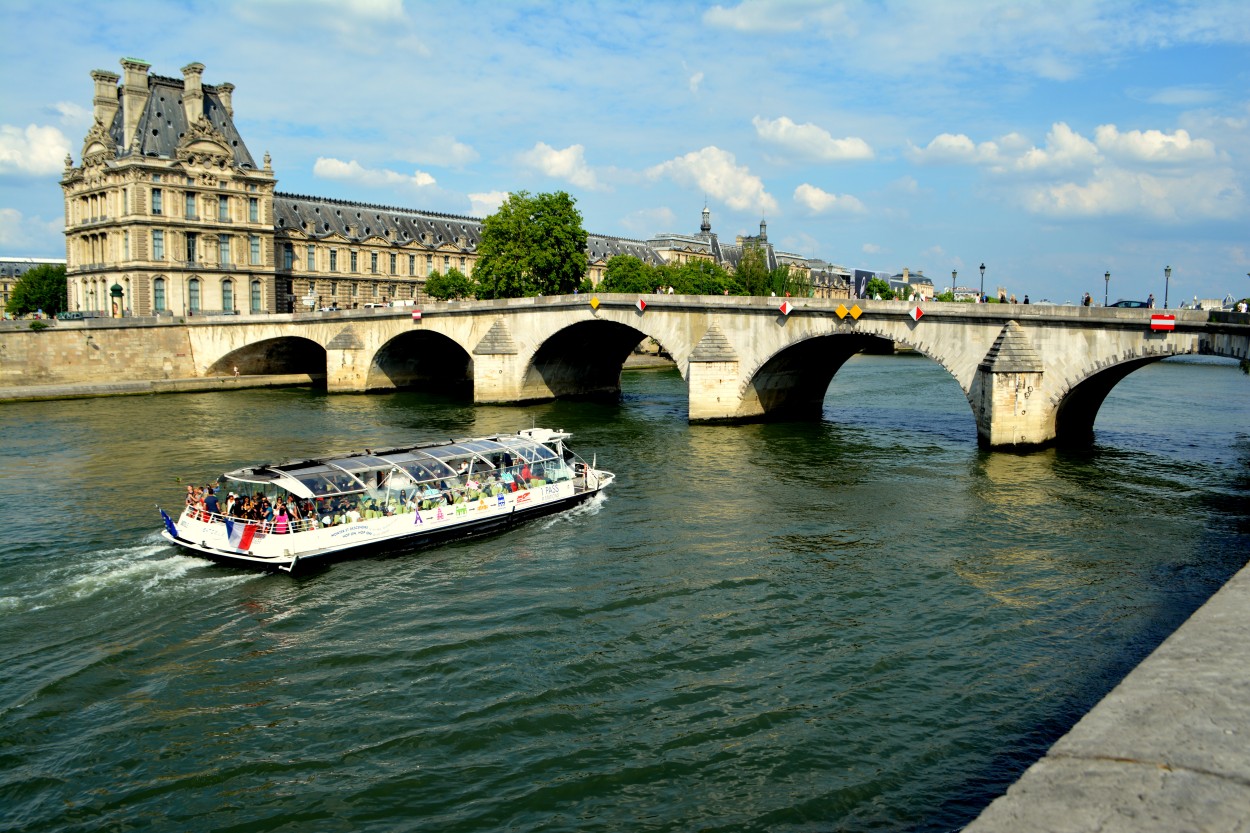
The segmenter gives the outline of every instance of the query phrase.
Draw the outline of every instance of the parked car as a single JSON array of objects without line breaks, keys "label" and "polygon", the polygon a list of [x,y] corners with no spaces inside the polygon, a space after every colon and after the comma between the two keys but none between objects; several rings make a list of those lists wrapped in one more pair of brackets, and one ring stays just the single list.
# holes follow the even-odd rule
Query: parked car
[{"label": "parked car", "polygon": [[1108,305],[1109,307],[1120,308],[1148,308],[1149,306],[1148,302],[1144,301],[1130,300],[1119,300]]}]

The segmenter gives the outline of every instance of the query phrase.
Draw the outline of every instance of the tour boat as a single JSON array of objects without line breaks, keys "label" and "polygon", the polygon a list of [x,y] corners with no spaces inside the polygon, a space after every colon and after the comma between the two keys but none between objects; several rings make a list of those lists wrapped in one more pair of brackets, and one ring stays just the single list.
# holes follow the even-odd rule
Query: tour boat
[{"label": "tour boat", "polygon": [[300,565],[373,553],[403,551],[505,529],[523,521],[568,509],[595,496],[614,481],[614,475],[582,460],[563,444],[571,435],[561,430],[533,428],[513,434],[454,440],[240,469],[221,476],[207,507],[189,489],[190,499],[176,522],[162,509],[166,540],[204,557],[236,566],[293,572]]}]

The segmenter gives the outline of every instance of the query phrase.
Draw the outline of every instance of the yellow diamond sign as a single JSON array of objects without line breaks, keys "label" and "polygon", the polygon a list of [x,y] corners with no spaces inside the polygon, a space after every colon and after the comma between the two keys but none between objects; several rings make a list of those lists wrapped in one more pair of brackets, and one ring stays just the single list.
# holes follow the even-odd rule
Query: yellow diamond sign
[{"label": "yellow diamond sign", "polygon": [[835,311],[836,315],[843,320],[848,313],[848,311],[844,304],[839,304]]},{"label": "yellow diamond sign", "polygon": [[590,302],[590,306],[596,311],[600,303],[597,296],[592,296]]},{"label": "yellow diamond sign", "polygon": [[863,313],[856,303],[851,309],[850,314],[853,319],[857,320]]}]

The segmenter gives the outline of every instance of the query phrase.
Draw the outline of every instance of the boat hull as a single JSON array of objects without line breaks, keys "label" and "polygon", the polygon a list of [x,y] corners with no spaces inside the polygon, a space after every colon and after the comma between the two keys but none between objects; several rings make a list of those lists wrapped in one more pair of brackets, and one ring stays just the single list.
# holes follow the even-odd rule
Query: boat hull
[{"label": "boat hull", "polygon": [[386,554],[400,554],[455,541],[497,533],[533,519],[565,511],[594,498],[613,481],[611,474],[601,473],[601,479],[595,488],[576,487],[571,481],[564,484],[535,489],[481,499],[476,502],[434,508],[285,535],[264,534],[246,550],[232,546],[224,522],[205,523],[184,512],[175,527],[176,535],[166,528],[161,534],[166,540],[194,554],[226,565],[276,572],[294,572],[337,561]]}]

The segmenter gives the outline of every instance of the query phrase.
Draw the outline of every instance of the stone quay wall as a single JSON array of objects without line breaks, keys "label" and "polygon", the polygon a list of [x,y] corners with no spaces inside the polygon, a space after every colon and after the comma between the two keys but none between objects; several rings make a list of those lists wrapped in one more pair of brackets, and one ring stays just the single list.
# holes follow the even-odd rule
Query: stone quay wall
[{"label": "stone quay wall", "polygon": [[133,325],[122,328],[93,326],[88,322],[58,322],[41,331],[31,330],[27,322],[0,330],[0,387],[24,387],[44,385],[95,384],[197,377],[187,327],[169,324]]}]

